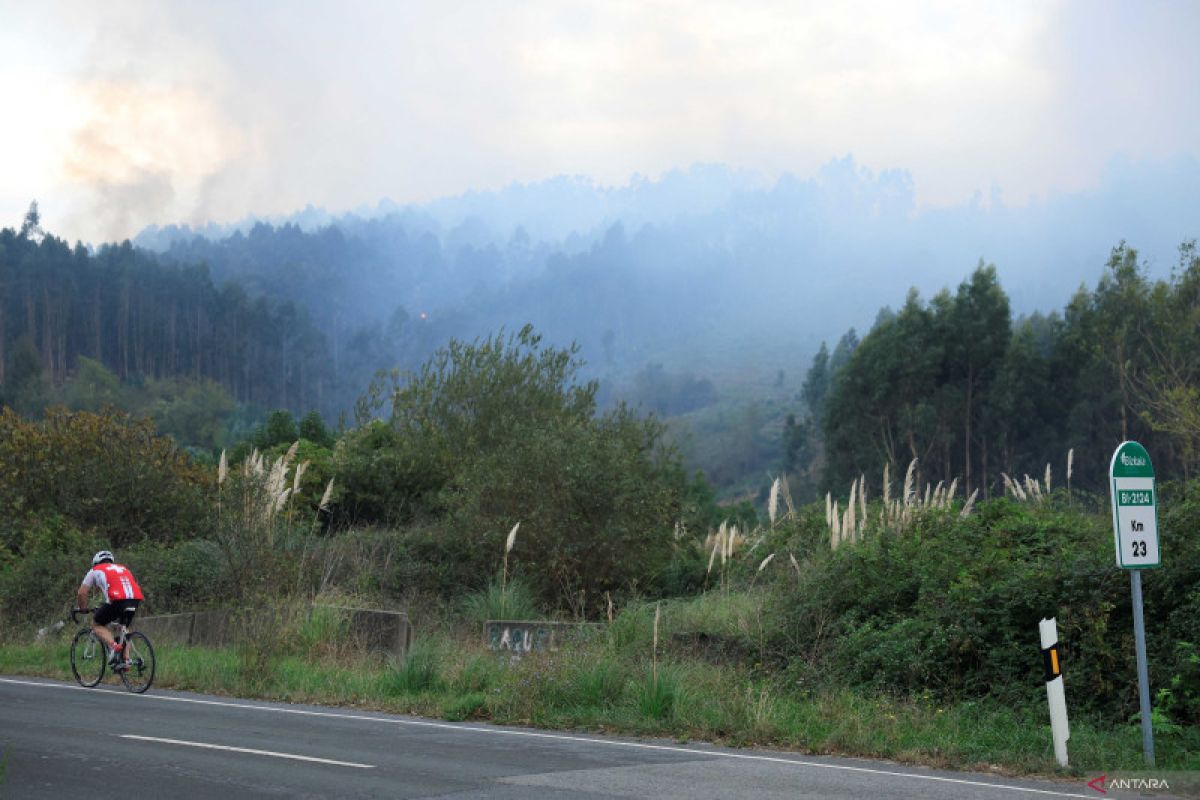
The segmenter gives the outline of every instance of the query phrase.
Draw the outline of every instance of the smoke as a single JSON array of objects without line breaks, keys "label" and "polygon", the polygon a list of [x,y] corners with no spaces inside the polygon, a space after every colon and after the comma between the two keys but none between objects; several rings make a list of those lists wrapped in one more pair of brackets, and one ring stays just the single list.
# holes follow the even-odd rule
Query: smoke
[{"label": "smoke", "polygon": [[[1053,2],[930,3],[920,11],[879,0],[844,3],[571,3],[461,4],[270,2],[131,0],[112,5],[62,0],[7,8],[0,30],[0,95],[30,82],[73,86],[84,115],[58,105],[26,114],[38,128],[71,130],[70,136],[30,137],[0,129],[0,156],[40,165],[0,188],[0,210],[16,218],[32,197],[74,201],[78,219],[54,227],[110,239],[152,222],[231,220],[250,214],[279,214],[312,203],[343,210],[386,197],[411,203],[566,173],[612,184],[694,163],[723,163],[764,175],[813,174],[834,154],[852,152],[870,164],[903,165],[915,179],[917,207],[948,207],[997,185],[1014,201],[1095,187],[1106,164],[1122,153],[1136,160],[1196,154],[1198,55],[1190,40],[1200,14],[1187,0],[1144,4]],[[141,186],[154,192],[143,202],[132,189]],[[12,106],[28,111],[30,91]],[[0,162],[7,180],[17,171]]]},{"label": "smoke", "polygon": [[87,216],[87,227],[104,231],[111,238],[132,236],[147,220],[167,215],[188,216],[187,196],[242,152],[242,136],[222,115],[218,107],[190,87],[157,87],[138,82],[103,80],[84,84],[77,90],[82,120],[72,135],[62,166],[64,177],[82,190],[87,199],[80,214]]}]

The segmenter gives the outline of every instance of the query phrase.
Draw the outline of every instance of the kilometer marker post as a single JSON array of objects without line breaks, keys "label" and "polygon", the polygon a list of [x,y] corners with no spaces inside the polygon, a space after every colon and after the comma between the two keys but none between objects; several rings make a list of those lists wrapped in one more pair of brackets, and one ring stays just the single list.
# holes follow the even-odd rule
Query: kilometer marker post
[{"label": "kilometer marker post", "polygon": [[1040,638],[1045,667],[1045,677],[1053,740],[1056,759],[1061,767],[1068,767],[1067,741],[1069,737],[1069,730],[1064,687],[1058,645],[1056,618],[1040,620],[1039,627]]},{"label": "kilometer marker post", "polygon": [[1160,566],[1161,561],[1158,534],[1155,480],[1151,460],[1145,449],[1138,442],[1126,441],[1115,450],[1110,467],[1110,482],[1117,567],[1130,570],[1141,722],[1145,763],[1151,768],[1155,764],[1143,606],[1141,570]]}]

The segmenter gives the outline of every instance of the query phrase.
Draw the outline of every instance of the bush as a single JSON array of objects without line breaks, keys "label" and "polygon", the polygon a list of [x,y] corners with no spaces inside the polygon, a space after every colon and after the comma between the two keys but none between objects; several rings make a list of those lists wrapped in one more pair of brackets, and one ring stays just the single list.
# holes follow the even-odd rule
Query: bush
[{"label": "bush", "polygon": [[216,544],[207,540],[193,540],[169,546],[148,543],[117,553],[118,558],[133,571],[146,599],[141,613],[157,614],[174,613],[204,608],[225,603],[232,594],[230,584],[231,578],[225,560]]},{"label": "bush", "polygon": [[0,611],[7,626],[41,624],[57,619],[64,619],[69,608],[73,607],[76,593],[84,576],[91,567],[90,558],[102,545],[98,539],[82,532],[60,515],[48,514],[42,517],[26,517],[8,533],[9,555],[0,562]]},{"label": "bush", "polygon": [[[916,694],[928,691],[947,699],[994,697],[1029,703],[1040,697],[1042,667],[1037,626],[1040,619],[1056,616],[1070,703],[1124,718],[1138,709],[1128,576],[1113,564],[1111,523],[1107,515],[999,499],[982,504],[976,514],[962,520],[954,512],[928,511],[907,532],[874,531],[859,545],[845,544],[833,553],[818,548],[805,565],[799,580],[778,580],[775,599],[767,604],[772,650],[783,663],[810,665],[828,681]],[[1198,555],[1183,516],[1196,513],[1194,486],[1163,513],[1163,568],[1146,573],[1145,586],[1152,687],[1170,687],[1176,676],[1175,713],[1182,718],[1196,713],[1187,688],[1194,674],[1187,656],[1176,652],[1176,642],[1193,642],[1200,610],[1196,582]]]},{"label": "bush", "polygon": [[[335,459],[344,494],[342,507],[350,519],[377,522],[444,522],[446,549],[455,551],[457,563],[438,566],[466,577],[467,586],[480,587],[495,570],[508,530],[520,520],[521,533],[512,556],[540,600],[580,614],[602,610],[604,592],[656,582],[670,561],[673,524],[681,517],[685,478],[676,455],[662,445],[663,426],[651,419],[640,419],[622,407],[597,417],[594,383],[578,384],[575,351],[546,348],[528,326],[515,336],[500,335],[469,344],[453,341],[406,381],[377,381],[359,406],[360,425],[337,446]],[[367,419],[390,402],[389,421]]]},{"label": "bush", "polygon": [[190,538],[202,532],[208,478],[168,437],[156,436],[150,420],[136,420],[121,412],[111,411],[101,414],[49,408],[43,421],[26,421],[7,408],[0,412],[0,518],[18,518],[46,513],[60,514],[81,530],[89,531],[113,549],[148,540],[167,542]]}]

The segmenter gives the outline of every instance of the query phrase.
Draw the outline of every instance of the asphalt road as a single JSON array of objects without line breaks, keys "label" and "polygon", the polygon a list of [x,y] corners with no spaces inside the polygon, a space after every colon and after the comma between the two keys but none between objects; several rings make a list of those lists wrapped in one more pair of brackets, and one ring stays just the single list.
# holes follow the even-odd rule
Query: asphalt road
[{"label": "asphalt road", "polygon": [[0,677],[0,762],[4,765],[0,796],[28,799],[79,796],[102,798],[312,797],[465,798],[687,798],[915,798],[930,799],[1094,797],[1083,784],[1012,780],[994,776],[940,772],[874,761],[803,756],[784,752],[735,749],[439,721],[334,708],[249,701],[156,690],[140,697],[111,686],[88,690],[61,681]]}]

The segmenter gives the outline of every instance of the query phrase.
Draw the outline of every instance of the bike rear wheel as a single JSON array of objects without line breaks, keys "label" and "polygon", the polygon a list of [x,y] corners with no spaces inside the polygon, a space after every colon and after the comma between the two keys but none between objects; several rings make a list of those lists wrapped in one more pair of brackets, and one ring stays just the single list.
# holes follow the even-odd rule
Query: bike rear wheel
[{"label": "bike rear wheel", "polygon": [[91,629],[82,629],[76,635],[72,643],[70,654],[72,671],[77,681],[84,687],[94,687],[102,680],[106,666],[107,652],[104,645]]},{"label": "bike rear wheel", "polygon": [[126,635],[123,661],[118,671],[122,681],[128,690],[135,693],[143,693],[149,689],[154,679],[156,664],[154,651],[148,638],[140,632],[133,632]]}]

